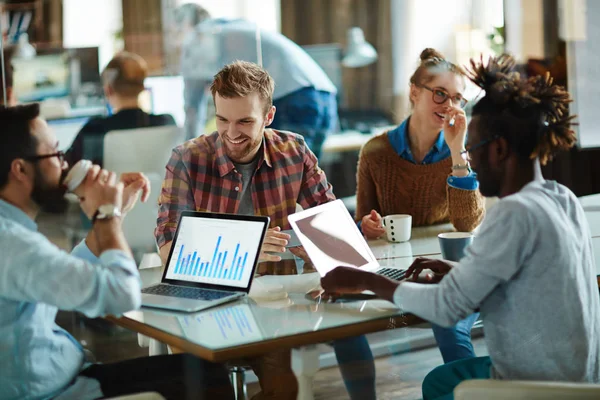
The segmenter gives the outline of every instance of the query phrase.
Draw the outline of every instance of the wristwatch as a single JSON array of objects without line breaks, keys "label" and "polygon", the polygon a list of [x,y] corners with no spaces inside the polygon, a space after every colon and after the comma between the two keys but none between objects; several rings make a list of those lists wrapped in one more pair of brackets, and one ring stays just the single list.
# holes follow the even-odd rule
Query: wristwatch
[{"label": "wristwatch", "polygon": [[108,220],[113,218],[117,218],[122,216],[121,210],[113,204],[105,204],[100,206],[94,215],[92,219],[92,223],[94,223],[98,220]]}]

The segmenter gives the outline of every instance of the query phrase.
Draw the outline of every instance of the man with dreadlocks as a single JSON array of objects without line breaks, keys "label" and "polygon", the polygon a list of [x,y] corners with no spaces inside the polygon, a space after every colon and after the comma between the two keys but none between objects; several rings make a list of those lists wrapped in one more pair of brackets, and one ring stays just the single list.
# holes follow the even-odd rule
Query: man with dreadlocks
[{"label": "man with dreadlocks", "polygon": [[413,282],[398,282],[354,268],[338,267],[322,278],[322,287],[330,294],[372,291],[409,312],[443,326],[450,326],[479,309],[484,323],[485,338],[490,356],[457,361],[437,368],[426,377],[423,386],[423,399],[451,399],[454,388],[463,380],[494,378],[498,379],[588,382],[600,382],[600,306],[590,230],[580,203],[569,189],[555,182],[543,180],[540,165],[551,159],[556,152],[570,149],[575,141],[571,118],[566,114],[570,96],[563,87],[555,85],[549,75],[525,79],[513,72],[514,60],[509,55],[489,59],[488,64],[472,62],[469,78],[487,93],[474,107],[465,156],[478,176],[483,196],[497,196],[501,199],[485,218],[476,239],[459,263],[437,260],[417,259],[407,272],[414,281],[425,268],[435,272],[427,277],[430,285]]}]

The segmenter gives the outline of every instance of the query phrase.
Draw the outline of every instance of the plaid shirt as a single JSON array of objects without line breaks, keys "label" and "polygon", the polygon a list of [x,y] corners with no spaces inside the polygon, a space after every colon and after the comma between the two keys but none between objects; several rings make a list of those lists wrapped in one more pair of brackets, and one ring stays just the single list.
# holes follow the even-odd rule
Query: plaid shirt
[{"label": "plaid shirt", "polygon": [[[155,234],[159,248],[173,240],[181,211],[188,210],[228,213],[236,214],[239,208],[242,189],[242,175],[238,172],[230,159],[226,156],[224,146],[217,132],[188,141],[174,149],[171,158],[166,167],[166,174],[159,200],[159,212]],[[289,229],[288,216],[296,211],[296,203],[307,209],[334,200],[332,189],[322,169],[318,166],[316,157],[307,147],[302,136],[289,132],[266,129],[264,134],[263,149],[260,153],[256,171],[251,181],[252,198],[255,214],[271,217],[271,227],[279,226],[283,229]]]}]

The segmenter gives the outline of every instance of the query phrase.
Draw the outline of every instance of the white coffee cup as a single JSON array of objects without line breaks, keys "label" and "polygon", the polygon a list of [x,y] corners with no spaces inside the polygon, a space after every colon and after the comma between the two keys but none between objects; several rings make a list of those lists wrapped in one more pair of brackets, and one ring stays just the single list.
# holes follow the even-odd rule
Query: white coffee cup
[{"label": "white coffee cup", "polygon": [[412,219],[412,215],[402,214],[397,214],[393,215],[389,215],[384,217],[382,221],[383,222],[383,226],[386,232],[386,238],[389,242],[398,243],[405,242],[409,241],[411,237]]},{"label": "white coffee cup", "polygon": [[92,162],[88,160],[81,160],[75,164],[69,171],[63,182],[69,192],[74,193],[80,197],[83,193],[78,193],[78,189],[83,181],[84,181],[90,168],[92,168]]}]

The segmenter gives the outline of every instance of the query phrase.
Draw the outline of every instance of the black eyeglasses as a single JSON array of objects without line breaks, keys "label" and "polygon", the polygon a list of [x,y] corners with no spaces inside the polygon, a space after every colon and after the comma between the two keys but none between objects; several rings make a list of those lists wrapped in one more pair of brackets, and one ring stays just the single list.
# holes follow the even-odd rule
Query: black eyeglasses
[{"label": "black eyeglasses", "polygon": [[435,103],[440,105],[445,103],[449,99],[451,99],[452,103],[460,106],[460,108],[464,108],[468,102],[461,94],[456,94],[452,96],[444,89],[439,87],[431,88],[427,86],[422,84],[418,84],[417,86],[423,88],[432,92],[432,98]]},{"label": "black eyeglasses", "polygon": [[491,143],[499,138],[499,136],[494,136],[494,137],[482,140],[482,141],[476,144],[471,146],[467,149],[461,152],[460,154],[463,159],[464,160],[468,162],[472,161],[471,160],[471,153],[479,148]]},{"label": "black eyeglasses", "polygon": [[24,157],[25,160],[32,162],[36,162],[45,159],[56,157],[57,157],[62,165],[65,161],[65,153],[61,151],[58,151],[58,152],[50,154],[43,155],[39,155]]}]

